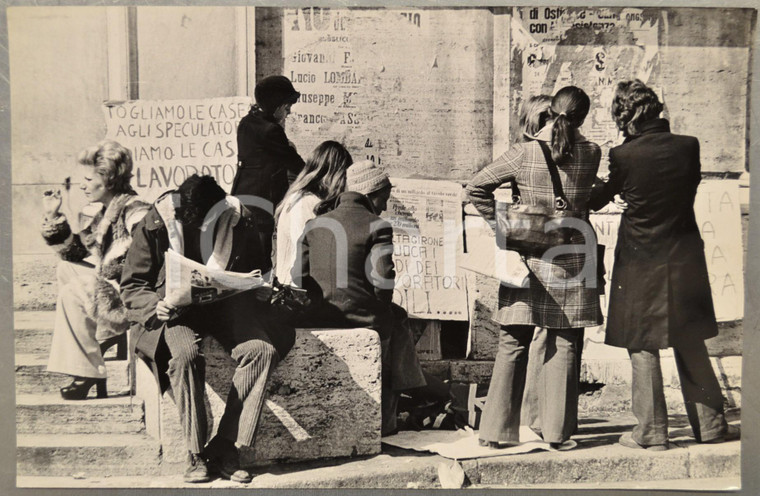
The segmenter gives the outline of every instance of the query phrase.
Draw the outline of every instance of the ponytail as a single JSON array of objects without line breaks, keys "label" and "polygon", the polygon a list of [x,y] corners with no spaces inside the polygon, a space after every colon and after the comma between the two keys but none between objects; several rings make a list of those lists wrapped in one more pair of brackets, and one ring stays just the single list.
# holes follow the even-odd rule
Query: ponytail
[{"label": "ponytail", "polygon": [[590,100],[587,94],[579,88],[572,86],[568,86],[559,90],[552,100],[550,112],[554,120],[552,132],[551,150],[553,160],[559,164],[565,161],[570,155],[575,142],[575,131],[584,121],[590,108]]},{"label": "ponytail", "polygon": [[561,113],[555,118],[552,130],[551,152],[553,160],[557,163],[563,162],[565,158],[569,157],[574,143],[574,130],[565,114]]}]

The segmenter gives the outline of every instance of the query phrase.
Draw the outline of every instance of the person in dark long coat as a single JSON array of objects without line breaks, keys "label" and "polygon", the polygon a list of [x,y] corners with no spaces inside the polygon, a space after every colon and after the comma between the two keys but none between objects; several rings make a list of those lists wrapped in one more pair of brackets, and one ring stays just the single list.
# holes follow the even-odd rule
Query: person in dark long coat
[{"label": "person in dark long coat", "polygon": [[628,205],[621,218],[610,291],[610,300],[605,342],[609,345],[628,349],[632,365],[632,408],[638,422],[632,433],[623,434],[619,442],[627,447],[663,450],[668,446],[668,420],[658,350],[673,347],[689,421],[698,442],[714,442],[738,438],[739,430],[726,424],[720,387],[711,365],[704,342],[718,333],[702,241],[695,217],[693,205],[701,175],[700,152],[698,138],[671,133],[668,120],[658,117],[664,108],[654,91],[638,80],[619,83],[612,106],[613,119],[626,137],[625,142],[610,151],[609,181],[594,188],[589,205],[598,210],[619,193]]},{"label": "person in dark long coat", "polygon": [[[296,91],[288,78],[284,76],[270,76],[260,81],[256,86],[254,93],[256,103],[247,115],[241,119],[237,132],[237,140],[239,165],[230,194],[240,197],[245,205],[251,209],[256,226],[256,233],[260,241],[261,251],[267,256],[263,261],[271,269],[272,237],[275,225],[273,215],[275,209],[282,200],[289,186],[303,168],[304,161],[286,135],[284,127],[286,118],[290,114],[292,105],[298,101],[300,93]],[[255,197],[265,202],[261,205],[253,204],[250,199],[245,197]]]}]

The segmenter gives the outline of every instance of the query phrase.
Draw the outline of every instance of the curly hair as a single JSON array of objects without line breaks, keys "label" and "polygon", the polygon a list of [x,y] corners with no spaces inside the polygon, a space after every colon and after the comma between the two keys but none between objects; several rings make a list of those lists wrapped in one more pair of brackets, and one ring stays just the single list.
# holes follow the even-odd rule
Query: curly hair
[{"label": "curly hair", "polygon": [[663,110],[663,105],[654,91],[640,80],[636,79],[618,83],[611,107],[611,115],[617,126],[625,136],[634,136],[639,134],[641,123],[657,118]]},{"label": "curly hair", "polygon": [[133,191],[130,182],[132,175],[133,162],[130,151],[119,143],[111,140],[104,140],[93,146],[87,148],[78,155],[78,164],[93,167],[96,173],[103,177],[106,189],[116,194],[127,193]]}]

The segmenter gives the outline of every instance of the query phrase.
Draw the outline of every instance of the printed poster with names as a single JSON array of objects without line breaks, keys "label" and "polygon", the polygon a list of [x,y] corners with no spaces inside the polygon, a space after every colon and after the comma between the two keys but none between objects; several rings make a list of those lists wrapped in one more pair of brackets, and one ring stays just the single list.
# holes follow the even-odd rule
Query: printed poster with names
[{"label": "printed poster with names", "polygon": [[107,129],[107,138],[119,142],[131,151],[134,165],[132,184],[136,191],[147,201],[152,201],[166,190],[176,188],[188,177],[194,173],[213,176],[222,187],[229,193],[237,168],[237,127],[240,120],[248,113],[251,103],[251,97],[223,97],[192,100],[139,100],[119,102],[106,102],[103,108]]},{"label": "printed poster with names", "polygon": [[456,15],[440,9],[398,8],[380,9],[309,7],[284,9],[282,38],[283,72],[301,94],[286,122],[286,132],[303,157],[307,156],[322,140],[335,140],[347,147],[355,160],[370,159],[392,175],[406,177],[416,174],[432,177],[467,180],[475,164],[491,158],[491,130],[493,90],[492,58],[482,48],[493,41],[482,25],[493,22],[491,13],[484,9],[458,9]]},{"label": "printed poster with names", "polygon": [[394,232],[393,242],[394,250],[393,256],[396,274],[394,297],[394,302],[405,308],[411,317],[440,320],[468,320],[468,308],[465,279],[458,266],[463,250],[462,228],[461,185],[451,182],[413,179],[391,178],[393,189],[384,218],[392,224]]}]

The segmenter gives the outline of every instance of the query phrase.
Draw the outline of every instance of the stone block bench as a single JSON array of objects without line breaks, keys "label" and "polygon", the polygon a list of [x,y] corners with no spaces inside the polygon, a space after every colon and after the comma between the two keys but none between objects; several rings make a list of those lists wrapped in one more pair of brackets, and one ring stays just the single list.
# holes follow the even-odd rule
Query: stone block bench
[{"label": "stone block bench", "polygon": [[[273,372],[268,385],[268,396],[261,418],[255,449],[243,449],[241,462],[245,466],[347,456],[375,454],[380,452],[381,409],[380,405],[381,363],[380,343],[377,333],[368,329],[297,329],[295,346]],[[169,391],[161,395],[149,368],[139,358],[136,362],[136,394],[145,401],[146,431],[161,441],[162,464],[185,463],[186,451],[176,407]],[[223,412],[235,364],[215,339],[206,337],[201,344],[206,361],[206,399],[210,437],[214,435]]]}]

